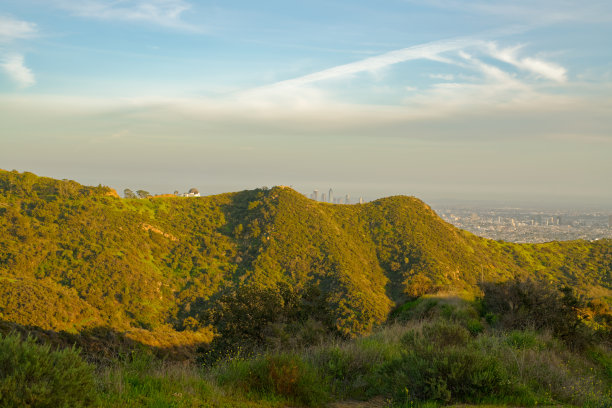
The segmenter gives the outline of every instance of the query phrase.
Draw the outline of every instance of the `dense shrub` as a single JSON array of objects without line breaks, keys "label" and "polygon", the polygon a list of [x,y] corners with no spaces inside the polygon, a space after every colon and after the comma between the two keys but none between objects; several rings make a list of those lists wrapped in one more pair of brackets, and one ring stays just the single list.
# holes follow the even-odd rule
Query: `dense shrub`
[{"label": "dense shrub", "polygon": [[544,345],[540,342],[538,338],[537,333],[530,331],[521,331],[515,330],[507,334],[506,343],[511,346],[518,349],[539,349],[544,348]]},{"label": "dense shrub", "polygon": [[568,345],[581,348],[593,342],[595,332],[582,322],[586,316],[583,310],[587,305],[577,297],[569,287],[565,287],[560,290],[545,282],[530,279],[524,280],[517,279],[501,283],[483,283],[481,287],[484,293],[482,301],[485,313],[489,313],[487,321],[499,323],[504,329],[519,330],[549,330],[557,337],[565,341]]},{"label": "dense shrub", "polygon": [[411,278],[405,280],[403,283],[405,287],[403,292],[408,296],[412,298],[417,298],[427,294],[436,292],[439,289],[433,282],[430,278],[422,274],[418,274]]},{"label": "dense shrub", "polygon": [[392,360],[381,367],[379,377],[388,394],[392,395],[394,402],[400,404],[433,400],[443,403],[454,402],[479,402],[509,395],[516,391],[508,388],[511,382],[505,369],[497,358],[476,347],[471,343],[469,330],[455,323],[440,321],[424,326],[421,332],[409,331],[402,339],[405,349],[400,358]]},{"label": "dense shrub", "polygon": [[334,346],[324,348],[317,351],[311,357],[325,383],[329,385],[330,392],[336,399],[364,399],[379,394],[376,382],[376,370],[384,360],[384,345],[377,342],[361,342],[361,344],[353,344],[344,347]]},{"label": "dense shrub", "polygon": [[299,293],[286,283],[280,282],[271,287],[261,287],[253,285],[247,285],[236,288],[229,288],[212,302],[211,308],[204,314],[207,322],[214,326],[219,334],[209,346],[201,349],[200,362],[210,365],[222,358],[239,355],[249,355],[258,349],[283,349],[315,343],[331,331],[330,327],[320,321],[325,319],[325,309],[322,305],[321,294],[315,286]]},{"label": "dense shrub", "polygon": [[224,365],[217,368],[217,380],[222,385],[233,387],[246,394],[253,394],[261,396],[279,396],[288,400],[311,406],[321,406],[328,398],[327,390],[313,366],[297,354],[283,353],[279,354],[270,354],[249,360],[234,359]]},{"label": "dense shrub", "polygon": [[96,399],[96,392],[93,374],[93,368],[81,359],[77,350],[73,349],[67,349],[56,351],[51,351],[49,346],[36,344],[30,336],[23,341],[18,335],[12,334],[5,337],[0,336],[0,407],[79,407],[91,405]]}]

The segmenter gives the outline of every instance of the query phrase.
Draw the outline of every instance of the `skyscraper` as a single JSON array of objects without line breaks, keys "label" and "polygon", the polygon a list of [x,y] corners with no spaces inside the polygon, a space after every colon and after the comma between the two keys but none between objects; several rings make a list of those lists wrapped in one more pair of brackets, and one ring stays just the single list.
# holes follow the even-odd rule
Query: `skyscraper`
[{"label": "skyscraper", "polygon": [[322,193],[321,197],[321,201],[324,202],[326,202],[326,194],[324,193]]},{"label": "skyscraper", "polygon": [[363,204],[364,200],[363,202],[363,197],[360,197],[359,200],[359,204]]},{"label": "skyscraper", "polygon": [[316,188],[313,192],[313,197],[315,201],[318,201],[318,191]]},{"label": "skyscraper", "polygon": [[333,196],[333,191],[330,187],[328,194],[328,199],[330,203],[334,203]]},{"label": "skyscraper", "polygon": [[345,204],[350,204],[350,195],[348,194],[346,194],[345,199]]}]

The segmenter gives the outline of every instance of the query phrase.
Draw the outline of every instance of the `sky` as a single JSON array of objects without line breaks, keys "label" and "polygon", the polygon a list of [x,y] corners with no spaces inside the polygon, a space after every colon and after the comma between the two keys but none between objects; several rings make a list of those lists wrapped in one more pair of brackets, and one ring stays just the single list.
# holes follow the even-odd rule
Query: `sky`
[{"label": "sky", "polygon": [[612,208],[612,3],[608,0],[573,1],[553,0],[414,0],[240,1],[152,0],[0,0],[0,168],[75,180],[84,184],[165,193],[197,187],[203,195],[275,185],[289,185],[304,193],[333,188],[336,194],[369,199],[398,194],[414,195],[428,202],[459,201]]}]

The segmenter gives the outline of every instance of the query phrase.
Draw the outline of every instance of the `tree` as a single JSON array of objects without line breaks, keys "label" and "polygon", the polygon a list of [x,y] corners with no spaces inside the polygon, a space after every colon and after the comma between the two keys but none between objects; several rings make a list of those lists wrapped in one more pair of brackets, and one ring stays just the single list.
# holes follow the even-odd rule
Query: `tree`
[{"label": "tree", "polygon": [[146,198],[151,197],[151,195],[148,191],[142,190],[137,190],[136,194],[137,194],[139,198]]},{"label": "tree", "polygon": [[584,301],[575,295],[572,289],[566,286],[560,289],[545,281],[531,279],[523,280],[516,279],[500,283],[482,282],[480,286],[484,293],[483,300],[484,311],[496,315],[503,328],[523,330],[529,329],[542,330],[550,330],[554,335],[563,340],[572,347],[584,346],[591,341],[593,332],[584,322],[586,317],[584,310],[586,305]]},{"label": "tree", "polygon": [[405,288],[403,292],[412,298],[417,298],[427,294],[435,292],[438,288],[435,286],[430,278],[420,273],[411,278],[409,278],[404,281]]},{"label": "tree", "polygon": [[125,189],[124,190],[124,197],[130,199],[137,198],[137,196],[131,189],[127,188]]}]

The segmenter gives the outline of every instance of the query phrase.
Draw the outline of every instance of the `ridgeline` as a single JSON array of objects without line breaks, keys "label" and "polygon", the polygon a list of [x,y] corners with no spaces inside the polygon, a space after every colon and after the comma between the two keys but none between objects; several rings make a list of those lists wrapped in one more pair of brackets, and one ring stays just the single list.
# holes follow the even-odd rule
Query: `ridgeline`
[{"label": "ridgeline", "polygon": [[273,324],[300,321],[303,326],[315,323],[344,337],[367,333],[386,320],[394,307],[424,294],[446,291],[479,292],[478,283],[506,281],[518,277],[532,277],[572,287],[580,294],[609,300],[612,293],[612,240],[515,244],[488,240],[458,229],[440,219],[430,207],[414,197],[395,196],[360,205],[335,205],[313,201],[287,187],[276,187],[197,198],[166,197],[143,199],[120,199],[110,187],[87,187],[71,181],[39,177],[31,173],[0,172],[0,329],[29,328],[70,336],[86,333],[99,340],[101,328],[123,335],[126,339],[161,349],[171,349],[205,344],[232,331],[227,317],[239,315],[241,299],[258,303],[243,308],[248,320],[267,319],[266,313],[272,313]]}]

